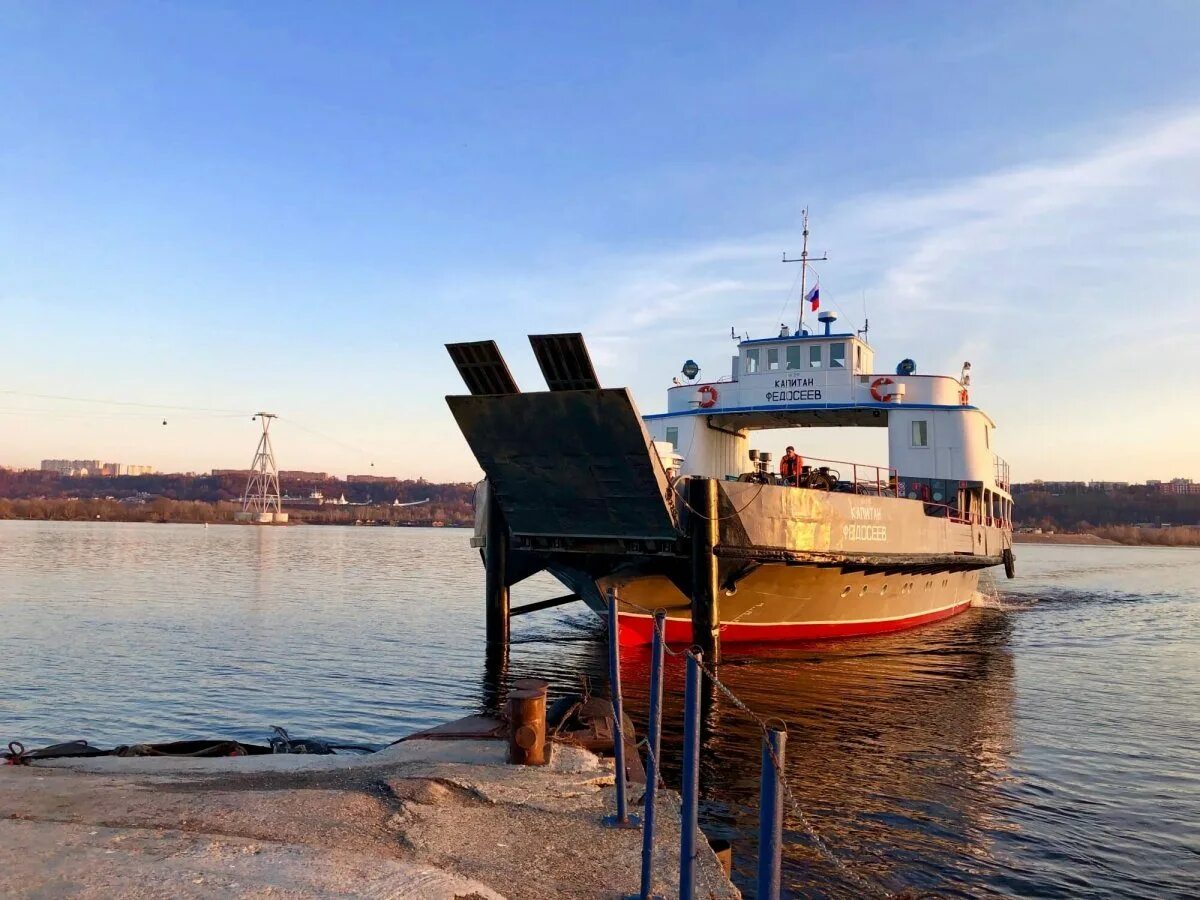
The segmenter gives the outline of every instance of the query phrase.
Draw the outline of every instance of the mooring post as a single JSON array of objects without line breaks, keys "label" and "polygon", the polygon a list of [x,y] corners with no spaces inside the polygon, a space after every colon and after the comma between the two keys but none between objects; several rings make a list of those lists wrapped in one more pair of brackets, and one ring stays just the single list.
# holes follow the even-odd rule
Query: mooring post
[{"label": "mooring post", "polygon": [[603,818],[603,824],[609,827],[624,828],[637,828],[640,823],[639,817],[628,812],[626,767],[623,722],[623,703],[620,674],[618,595],[614,588],[608,591],[608,640],[610,679],[613,713],[613,731],[616,801],[616,815]]},{"label": "mooring post", "polygon": [[719,537],[718,486],[715,479],[692,477],[688,487],[692,538],[692,588],[691,611],[693,642],[703,650],[710,663],[717,664],[720,660],[718,571],[715,550]]},{"label": "mooring post", "polygon": [[648,732],[648,756],[646,768],[646,790],[644,796],[643,821],[643,845],[640,889],[639,900],[649,900],[654,896],[652,892],[655,807],[660,768],[659,757],[661,738],[661,710],[663,687],[663,672],[665,637],[665,612],[660,610],[655,613],[651,665]]},{"label": "mooring post", "polygon": [[684,740],[683,759],[679,892],[681,900],[692,900],[695,895],[696,835],[698,828],[698,804],[700,735],[701,651],[694,647],[688,655],[685,682]]},{"label": "mooring post", "polygon": [[507,709],[509,724],[508,762],[512,764],[529,765],[544,765],[549,762],[546,740],[546,709],[548,682],[540,679],[517,679],[508,697]]},{"label": "mooring post", "polygon": [[507,582],[507,567],[509,548],[509,535],[508,528],[493,485],[489,481],[487,499],[485,566],[486,641],[490,645],[507,645],[509,641],[509,588]]},{"label": "mooring post", "polygon": [[786,730],[769,729],[762,742],[757,890],[757,895],[764,900],[779,900],[781,893],[781,871],[783,804],[783,770],[786,746]]}]

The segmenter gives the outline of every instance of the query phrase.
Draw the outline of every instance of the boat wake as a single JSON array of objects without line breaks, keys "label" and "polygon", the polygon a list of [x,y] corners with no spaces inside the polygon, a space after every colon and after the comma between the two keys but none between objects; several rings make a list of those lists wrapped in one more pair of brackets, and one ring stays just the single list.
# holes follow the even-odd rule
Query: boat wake
[{"label": "boat wake", "polygon": [[992,609],[1007,612],[1013,612],[1028,608],[1033,604],[1037,602],[1037,598],[1022,598],[1018,601],[1011,598],[1006,598],[993,587],[981,586],[982,590],[977,590],[972,593],[970,604],[970,608]]}]

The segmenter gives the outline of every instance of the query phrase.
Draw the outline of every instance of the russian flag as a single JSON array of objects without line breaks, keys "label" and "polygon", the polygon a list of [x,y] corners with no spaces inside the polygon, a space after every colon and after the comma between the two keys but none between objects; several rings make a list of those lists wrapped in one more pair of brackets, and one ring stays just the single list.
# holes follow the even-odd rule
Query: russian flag
[{"label": "russian flag", "polygon": [[819,284],[817,284],[805,295],[805,300],[811,304],[811,311],[818,311],[820,303],[819,296]]}]

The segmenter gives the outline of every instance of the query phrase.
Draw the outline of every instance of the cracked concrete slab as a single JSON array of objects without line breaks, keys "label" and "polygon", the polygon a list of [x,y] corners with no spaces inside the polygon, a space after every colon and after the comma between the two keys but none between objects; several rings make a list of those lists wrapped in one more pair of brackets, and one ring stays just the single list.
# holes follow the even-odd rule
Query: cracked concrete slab
[{"label": "cracked concrete slab", "polygon": [[[556,746],[550,766],[508,766],[503,742],[413,740],[365,757],[284,755],[217,759],[113,758],[64,760],[0,769],[0,895],[20,897],[212,897],[610,897],[637,891],[642,833],[602,828],[599,820],[614,807],[612,764],[576,747]],[[677,794],[660,793],[656,890],[665,895],[677,894],[679,807]],[[699,896],[738,897],[705,842],[700,839]]]}]

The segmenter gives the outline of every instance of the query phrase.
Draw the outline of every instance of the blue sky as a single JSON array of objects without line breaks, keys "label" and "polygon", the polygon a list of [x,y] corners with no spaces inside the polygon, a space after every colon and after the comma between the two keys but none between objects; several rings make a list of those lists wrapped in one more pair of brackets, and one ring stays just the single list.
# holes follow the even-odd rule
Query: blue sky
[{"label": "blue sky", "polygon": [[[44,456],[101,457],[184,471],[248,464],[255,442],[252,410],[278,411],[277,446],[282,467],[471,479],[478,471],[441,398],[462,388],[441,344],[451,340],[497,338],[526,389],[540,385],[525,334],[583,330],[606,385],[631,385],[643,412],[661,411],[670,379],[690,356],[712,374],[728,369],[729,328],[769,335],[797,304],[780,252],[799,250],[799,209],[813,208],[814,249],[831,254],[821,270],[823,300],[856,324],[866,301],[881,369],[908,355],[927,373],[974,362],[974,398],[999,421],[998,445],[1019,479],[1200,477],[1190,360],[1200,338],[1200,3],[660,4],[649,10],[576,4],[471,5],[0,3],[0,392],[0,464],[34,464]],[[880,435],[805,435],[811,455],[879,457]],[[36,394],[189,407],[169,410],[50,400]]]}]

